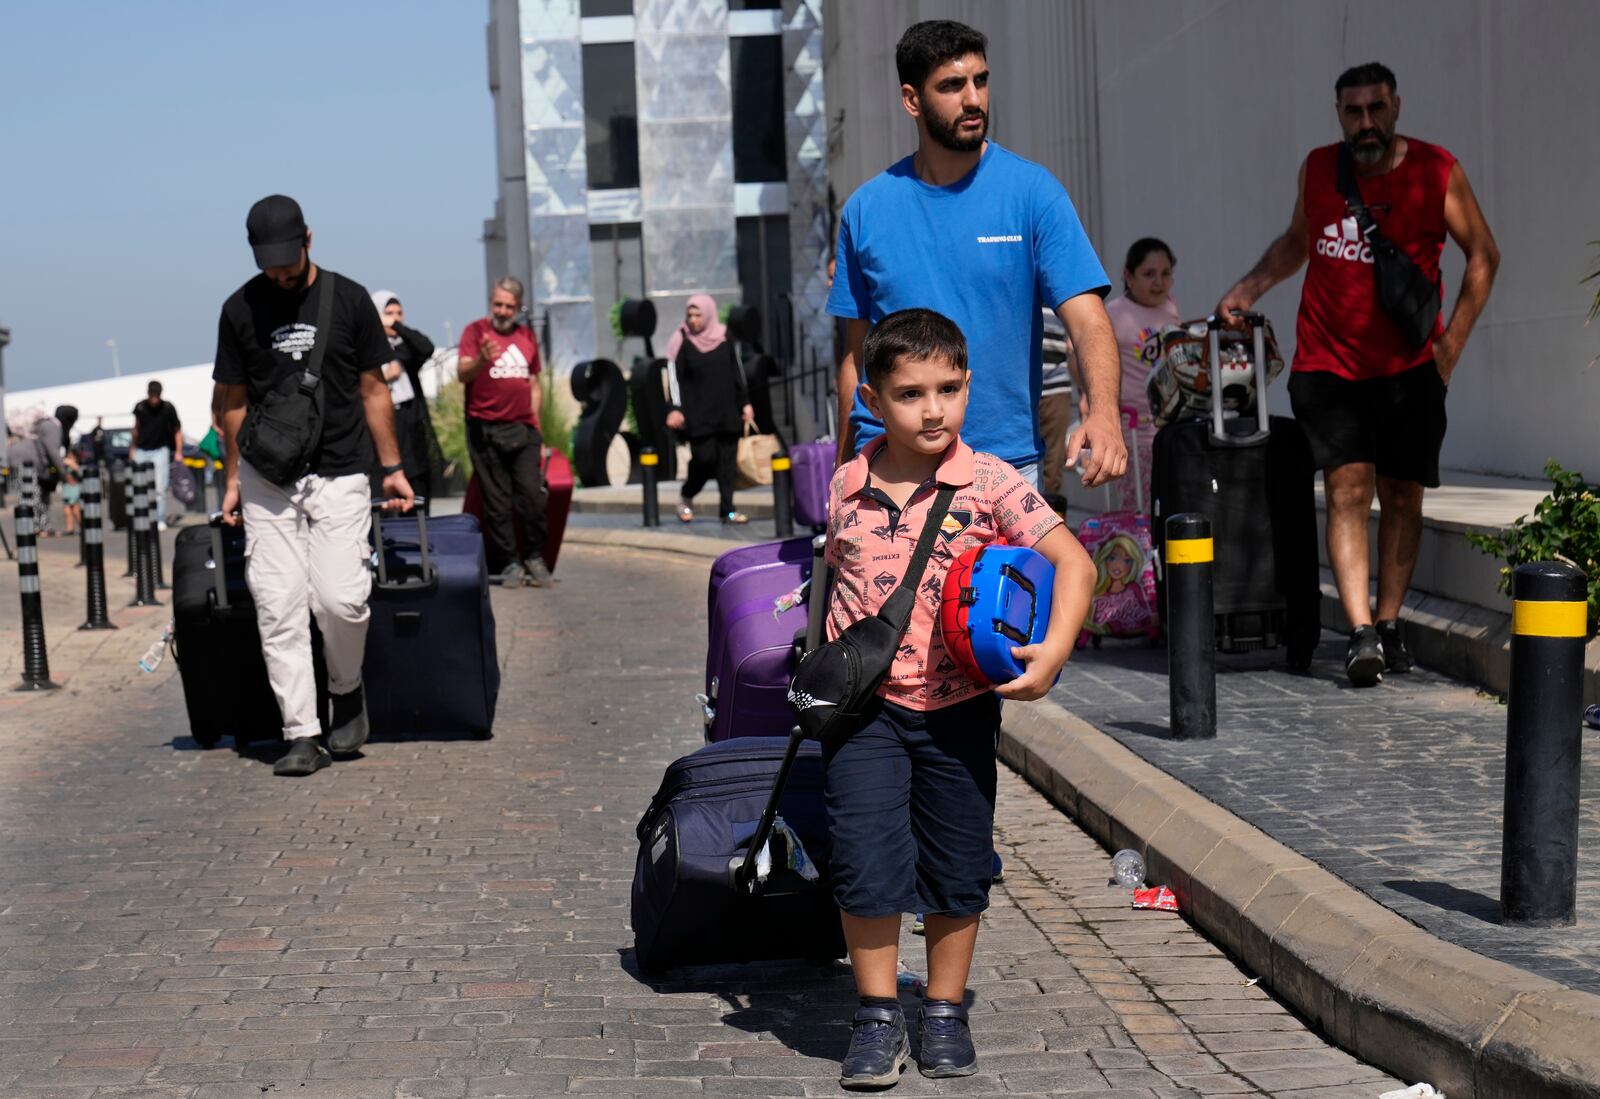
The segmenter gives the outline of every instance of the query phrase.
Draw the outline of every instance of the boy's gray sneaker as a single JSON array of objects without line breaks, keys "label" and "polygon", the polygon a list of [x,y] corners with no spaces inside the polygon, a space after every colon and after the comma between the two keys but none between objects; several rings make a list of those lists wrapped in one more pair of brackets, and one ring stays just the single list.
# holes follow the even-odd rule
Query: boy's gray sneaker
[{"label": "boy's gray sneaker", "polygon": [[274,774],[280,776],[299,777],[308,776],[331,764],[331,757],[318,738],[314,736],[294,739],[285,753],[274,765]]},{"label": "boy's gray sneaker", "polygon": [[860,1007],[854,1015],[851,1042],[841,1066],[840,1086],[852,1089],[886,1088],[895,1085],[911,1053],[903,1014],[899,1007]]},{"label": "boy's gray sneaker", "polygon": [[973,1075],[977,1068],[977,1058],[970,1032],[967,1009],[963,1006],[941,1001],[923,1003],[921,1014],[918,1060],[920,1071],[924,1076],[936,1078]]},{"label": "boy's gray sneaker", "polygon": [[363,689],[358,686],[355,690],[346,694],[331,696],[331,716],[327,740],[329,752],[342,754],[353,753],[360,749],[369,738],[369,724]]},{"label": "boy's gray sneaker", "polygon": [[541,558],[532,558],[524,563],[524,584],[533,587],[548,587],[552,582],[552,578],[548,568]]}]

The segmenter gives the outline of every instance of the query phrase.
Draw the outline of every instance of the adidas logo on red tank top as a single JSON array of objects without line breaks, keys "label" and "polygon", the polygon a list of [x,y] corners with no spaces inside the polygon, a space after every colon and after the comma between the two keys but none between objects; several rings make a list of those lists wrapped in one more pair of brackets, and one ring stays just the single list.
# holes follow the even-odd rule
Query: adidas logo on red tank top
[{"label": "adidas logo on red tank top", "polygon": [[1347,216],[1338,222],[1327,225],[1315,245],[1316,252],[1321,255],[1353,262],[1373,263],[1371,248],[1365,241],[1355,217]]}]

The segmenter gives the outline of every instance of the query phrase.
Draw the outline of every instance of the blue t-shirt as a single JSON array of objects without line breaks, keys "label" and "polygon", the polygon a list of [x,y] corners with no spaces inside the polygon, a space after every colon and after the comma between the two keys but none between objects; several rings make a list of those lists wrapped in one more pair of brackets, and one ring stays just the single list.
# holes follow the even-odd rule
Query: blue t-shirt
[{"label": "blue t-shirt", "polygon": [[[1042,448],[1036,416],[1041,386],[1041,306],[1052,308],[1083,292],[1107,293],[1110,285],[1063,187],[1047,170],[991,142],[975,169],[955,185],[937,188],[917,179],[909,156],[862,186],[848,200],[841,215],[834,281],[826,309],[834,316],[878,321],[901,308],[931,308],[959,325],[968,342],[971,389],[962,437],[974,450],[990,452],[1017,466],[1037,461]],[[883,431],[857,392],[851,417],[857,449]]]}]

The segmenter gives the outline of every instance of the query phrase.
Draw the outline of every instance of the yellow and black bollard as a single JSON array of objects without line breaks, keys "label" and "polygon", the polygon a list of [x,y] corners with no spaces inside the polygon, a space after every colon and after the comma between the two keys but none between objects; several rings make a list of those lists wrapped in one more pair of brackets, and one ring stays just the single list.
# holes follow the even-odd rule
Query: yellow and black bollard
[{"label": "yellow and black bollard", "polygon": [[794,527],[792,513],[792,460],[785,451],[772,456],[771,463],[775,534],[777,538],[784,539],[794,536]]},{"label": "yellow and black bollard", "polygon": [[1200,513],[1181,513],[1166,520],[1163,559],[1169,663],[1169,730],[1173,739],[1199,739],[1216,737],[1215,632],[1213,585],[1213,544],[1210,520]]},{"label": "yellow and black bollard", "polygon": [[654,448],[647,447],[642,449],[640,456],[642,499],[642,526],[647,527],[660,527],[658,488],[659,456]]},{"label": "yellow and black bollard", "polygon": [[1568,926],[1575,923],[1585,642],[1587,635],[1587,578],[1581,570],[1559,561],[1518,565],[1513,576],[1513,610],[1502,860],[1501,909],[1504,923],[1528,926]]},{"label": "yellow and black bollard", "polygon": [[23,654],[23,677],[15,689],[21,691],[53,690],[58,687],[50,680],[42,607],[34,508],[20,503],[14,510],[22,620]]}]

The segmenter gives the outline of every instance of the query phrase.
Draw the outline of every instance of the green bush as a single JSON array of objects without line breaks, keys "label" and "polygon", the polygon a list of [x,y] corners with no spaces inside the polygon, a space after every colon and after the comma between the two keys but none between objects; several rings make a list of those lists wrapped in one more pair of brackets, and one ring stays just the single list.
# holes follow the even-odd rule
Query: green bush
[{"label": "green bush", "polygon": [[1499,588],[1503,594],[1511,595],[1513,569],[1518,565],[1531,562],[1560,560],[1585,571],[1588,601],[1587,624],[1589,636],[1594,636],[1600,623],[1600,487],[1585,482],[1581,474],[1566,470],[1554,460],[1547,462],[1544,473],[1553,482],[1553,490],[1536,506],[1532,517],[1519,517],[1509,528],[1498,534],[1471,533],[1467,538],[1478,549],[1507,562],[1500,570]]},{"label": "green bush", "polygon": [[572,454],[572,437],[573,427],[568,406],[555,398],[556,383],[552,372],[546,371],[540,375],[542,388],[541,429],[544,445],[560,451],[570,459]]},{"label": "green bush", "polygon": [[467,445],[465,422],[465,389],[459,381],[451,381],[441,386],[436,397],[430,406],[430,413],[438,442],[446,464],[446,479],[453,481],[458,478],[462,485],[471,477],[472,467]]}]

